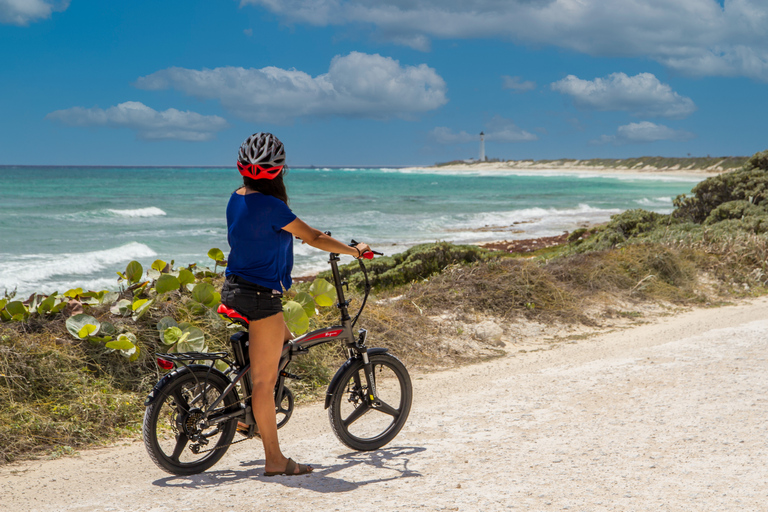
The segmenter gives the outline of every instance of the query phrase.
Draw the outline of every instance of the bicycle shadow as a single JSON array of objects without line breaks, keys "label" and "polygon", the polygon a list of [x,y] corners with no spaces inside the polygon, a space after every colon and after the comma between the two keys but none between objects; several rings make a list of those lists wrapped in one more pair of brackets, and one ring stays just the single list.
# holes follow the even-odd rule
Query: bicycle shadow
[{"label": "bicycle shadow", "polygon": [[[285,476],[267,477],[263,475],[264,460],[241,462],[241,467],[253,466],[253,469],[208,471],[200,474],[185,476],[171,476],[155,480],[152,484],[159,487],[190,489],[201,489],[220,486],[246,479],[278,483],[288,487],[307,489],[322,493],[331,493],[348,492],[366,485],[385,482],[402,478],[421,477],[421,473],[409,469],[410,457],[426,450],[422,447],[392,447],[369,452],[353,452],[339,456],[341,463],[327,466],[312,464],[315,469],[310,475],[299,477]],[[371,478],[366,480],[350,481],[330,475],[362,465],[362,466],[372,466],[378,471],[386,471],[391,474],[386,477]]]}]

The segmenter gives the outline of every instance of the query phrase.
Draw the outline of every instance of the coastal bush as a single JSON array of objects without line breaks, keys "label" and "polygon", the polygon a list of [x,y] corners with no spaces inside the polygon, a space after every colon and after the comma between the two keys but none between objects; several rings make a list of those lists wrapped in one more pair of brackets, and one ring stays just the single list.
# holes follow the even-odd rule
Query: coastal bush
[{"label": "coastal bush", "polygon": [[674,221],[670,216],[640,209],[632,209],[613,216],[607,224],[598,228],[592,236],[582,240],[577,239],[572,241],[572,247],[575,252],[599,251],[613,248],[625,243],[631,239],[636,239],[663,227],[667,226]]},{"label": "coastal bush", "polygon": [[712,211],[721,205],[733,201],[747,201],[754,205],[759,205],[765,201],[768,196],[768,150],[754,154],[742,168],[715,176],[709,178],[696,185],[692,190],[692,196],[680,195],[673,202],[676,209],[673,215],[677,218],[691,221],[697,223],[702,223],[708,218]]},{"label": "coastal bush", "polygon": [[[389,288],[399,286],[437,274],[449,265],[471,263],[492,257],[492,252],[473,245],[455,245],[448,242],[437,242],[435,243],[417,245],[393,256],[377,257],[366,264],[370,281],[374,289]],[[364,278],[357,262],[339,267],[341,276],[357,289],[362,290],[364,286]],[[330,272],[324,272],[319,276],[329,278]]]}]

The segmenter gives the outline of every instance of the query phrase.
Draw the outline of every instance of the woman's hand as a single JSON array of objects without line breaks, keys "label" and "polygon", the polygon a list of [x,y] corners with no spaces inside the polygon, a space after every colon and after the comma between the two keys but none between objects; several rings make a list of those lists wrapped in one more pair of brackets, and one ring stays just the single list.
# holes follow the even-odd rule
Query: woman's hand
[{"label": "woman's hand", "polygon": [[368,244],[363,243],[359,243],[354,247],[359,250],[359,255],[355,257],[358,258],[358,259],[363,256],[366,252],[371,251],[371,249]]}]

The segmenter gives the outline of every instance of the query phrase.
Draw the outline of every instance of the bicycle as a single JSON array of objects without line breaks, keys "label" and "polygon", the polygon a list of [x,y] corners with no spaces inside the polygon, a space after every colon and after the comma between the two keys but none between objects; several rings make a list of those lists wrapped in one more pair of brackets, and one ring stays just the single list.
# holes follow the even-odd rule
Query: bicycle
[{"label": "bicycle", "polygon": [[[150,457],[160,469],[175,475],[190,475],[205,471],[218,462],[232,444],[249,440],[258,435],[251,409],[252,386],[248,353],[248,320],[230,308],[220,305],[217,311],[231,321],[247,328],[230,336],[234,360],[229,359],[229,352],[157,354],[158,366],[170,371],[155,386],[145,401],[146,408],[142,427],[144,443]],[[338,268],[339,254],[331,253],[329,259],[341,317],[340,324],[315,330],[286,342],[283,347],[275,390],[275,406],[278,428],[282,428],[289,420],[294,410],[294,395],[285,384],[286,379],[301,379],[286,370],[294,358],[321,344],[337,341],[344,342],[349,357],[334,375],[326,391],[325,404],[333,432],[342,443],[353,450],[368,451],[379,449],[394,439],[407,421],[412,401],[412,386],[408,371],[401,361],[385,348],[367,348],[366,343],[367,331],[360,328],[355,338],[353,329],[365,307],[371,288],[366,268],[361,258],[357,260],[364,275],[365,293],[359,310],[352,319],[348,311],[350,300],[345,300],[343,287],[349,285],[341,279]],[[239,422],[247,424],[246,438],[232,442]],[[223,372],[215,367],[216,361],[224,361],[229,367]],[[368,260],[374,256],[372,251],[364,255]],[[201,365],[199,361],[211,361]]]}]

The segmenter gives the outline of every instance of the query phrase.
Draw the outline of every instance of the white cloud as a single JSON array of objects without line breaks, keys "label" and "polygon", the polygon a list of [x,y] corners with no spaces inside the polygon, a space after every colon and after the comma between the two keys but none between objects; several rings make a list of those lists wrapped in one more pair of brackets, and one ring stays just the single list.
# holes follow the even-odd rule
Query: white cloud
[{"label": "white cloud", "polygon": [[489,141],[504,142],[520,142],[538,140],[537,136],[517,127],[513,121],[497,115],[492,118],[486,125],[485,140]]},{"label": "white cloud", "polygon": [[575,105],[580,108],[605,111],[628,111],[639,117],[652,117],[685,118],[697,109],[691,98],[684,97],[673,91],[669,85],[663,84],[651,73],[643,73],[630,77],[623,73],[614,73],[604,78],[597,78],[591,81],[580,79],[572,74],[550,85],[552,89],[572,97]]},{"label": "white cloud", "polygon": [[502,38],[525,44],[548,44],[596,56],[647,57],[679,71],[696,75],[747,76],[768,82],[768,4],[763,0],[725,0],[724,4],[717,0],[378,0],[241,0],[241,5],[251,4],[262,6],[290,22],[317,25],[354,25],[371,32],[374,37],[428,51],[431,38]]},{"label": "white cloud", "polygon": [[31,22],[49,18],[54,11],[63,11],[67,9],[69,5],[69,0],[0,0],[0,23],[26,26]]},{"label": "white cloud", "polygon": [[[521,142],[539,140],[536,135],[521,129],[515,125],[513,121],[497,115],[492,118],[485,126],[484,132],[486,141],[509,143],[512,142]],[[437,127],[428,133],[431,140],[440,144],[451,145],[479,141],[479,134],[469,134],[465,130],[457,133],[446,127]]]},{"label": "white cloud", "polygon": [[449,127],[437,127],[429,132],[429,138],[440,144],[447,145],[459,144],[468,142],[479,141],[479,134],[476,135],[470,134],[465,131],[457,132],[459,133],[453,132]]},{"label": "white cloud", "polygon": [[162,70],[138,79],[136,83],[137,87],[153,90],[173,88],[198,98],[217,99],[228,110],[239,117],[260,122],[286,123],[297,117],[338,115],[347,117],[384,119],[394,117],[408,118],[415,114],[439,108],[447,102],[445,81],[433,69],[423,64],[416,66],[401,66],[397,60],[379,55],[353,52],[348,55],[333,57],[327,73],[313,77],[303,71],[270,67],[258,69],[235,67],[195,70],[175,67]]},{"label": "white cloud", "polygon": [[105,110],[97,107],[88,109],[77,107],[52,112],[45,117],[72,126],[104,126],[112,128],[128,128],[136,131],[139,137],[145,139],[171,139],[193,141],[203,141],[212,139],[216,131],[221,131],[227,127],[226,120],[218,116],[209,116],[187,111],[180,111],[174,108],[159,112],[139,102],[129,101],[110,107]]},{"label": "white cloud", "polygon": [[504,75],[502,77],[503,83],[502,87],[505,89],[510,89],[517,93],[527,92],[536,88],[536,83],[532,81],[523,81],[521,77],[515,76],[513,77]]},{"label": "white cloud", "polygon": [[591,142],[594,144],[602,144],[611,143],[615,145],[620,145],[636,143],[647,143],[665,140],[682,141],[691,139],[696,136],[689,132],[682,130],[675,130],[663,125],[659,125],[646,121],[631,124],[620,126],[617,130],[616,135],[603,135],[598,139]]}]

